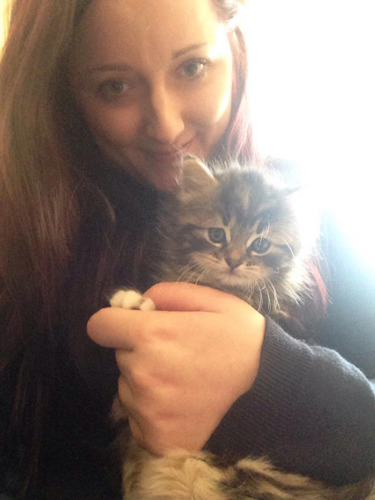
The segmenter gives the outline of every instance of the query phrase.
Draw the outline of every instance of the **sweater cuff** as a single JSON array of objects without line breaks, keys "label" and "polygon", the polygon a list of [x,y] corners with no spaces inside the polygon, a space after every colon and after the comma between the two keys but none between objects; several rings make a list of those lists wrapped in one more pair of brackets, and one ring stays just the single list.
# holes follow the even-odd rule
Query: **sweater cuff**
[{"label": "sweater cuff", "polygon": [[298,421],[303,411],[296,395],[304,391],[305,382],[313,357],[309,346],[302,341],[293,338],[282,330],[275,322],[267,317],[265,337],[262,349],[260,365],[256,379],[251,389],[238,399],[230,409],[208,441],[206,447],[213,453],[241,458],[251,454],[257,456],[268,454],[272,449],[279,448],[285,445],[285,436],[290,435],[291,428],[298,428]]}]

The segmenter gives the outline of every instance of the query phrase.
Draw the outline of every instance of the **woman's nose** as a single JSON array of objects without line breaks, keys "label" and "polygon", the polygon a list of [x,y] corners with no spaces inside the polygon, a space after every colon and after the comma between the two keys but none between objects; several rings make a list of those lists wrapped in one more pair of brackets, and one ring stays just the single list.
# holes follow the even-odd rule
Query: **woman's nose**
[{"label": "woman's nose", "polygon": [[184,129],[184,123],[181,106],[181,101],[173,94],[164,88],[155,90],[150,96],[149,110],[146,116],[146,133],[148,137],[158,142],[165,144],[172,144],[177,141],[178,143],[178,138]]}]

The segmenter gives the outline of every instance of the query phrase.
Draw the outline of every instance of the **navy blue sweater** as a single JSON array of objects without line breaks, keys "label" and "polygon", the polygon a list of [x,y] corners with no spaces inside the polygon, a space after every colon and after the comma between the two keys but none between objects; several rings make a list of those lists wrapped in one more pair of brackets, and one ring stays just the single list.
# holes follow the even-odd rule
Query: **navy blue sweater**
[{"label": "navy blue sweater", "polygon": [[[329,285],[330,299],[327,316],[319,323],[319,345],[312,345],[292,337],[268,318],[259,372],[253,387],[235,403],[207,443],[207,448],[216,453],[239,457],[249,455],[266,455],[283,469],[298,472],[336,485],[354,482],[375,471],[375,393],[367,378],[375,378],[375,278],[340,240],[340,235],[330,221],[326,221],[328,238],[322,243],[331,271]],[[112,468],[109,446],[114,435],[107,417],[116,384],[116,374],[114,370],[112,385],[105,398],[100,399],[91,390],[73,367],[60,374],[56,397],[50,401],[47,424],[41,435],[41,455],[38,477],[30,486],[24,496],[28,499],[120,499],[120,481],[114,465]],[[18,496],[26,465],[27,452],[20,439],[9,431],[17,365],[2,377],[0,388],[0,493]],[[106,351],[106,359],[113,369],[115,359]]]}]

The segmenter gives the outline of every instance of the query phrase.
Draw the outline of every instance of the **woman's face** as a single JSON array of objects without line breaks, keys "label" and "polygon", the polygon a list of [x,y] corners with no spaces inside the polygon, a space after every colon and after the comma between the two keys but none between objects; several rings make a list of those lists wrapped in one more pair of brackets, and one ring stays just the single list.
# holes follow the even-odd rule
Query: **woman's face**
[{"label": "woman's face", "polygon": [[77,29],[71,57],[71,81],[76,100],[97,143],[105,155],[131,173],[163,190],[172,189],[178,177],[181,153],[191,153],[206,159],[226,130],[231,115],[232,56],[225,26],[219,22],[216,12],[210,0],[93,0],[87,9]]}]

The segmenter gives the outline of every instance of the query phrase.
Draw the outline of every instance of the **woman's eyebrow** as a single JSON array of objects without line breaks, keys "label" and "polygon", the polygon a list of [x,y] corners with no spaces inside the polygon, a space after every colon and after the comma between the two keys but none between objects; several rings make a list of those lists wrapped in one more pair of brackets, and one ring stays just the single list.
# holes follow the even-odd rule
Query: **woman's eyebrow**
[{"label": "woman's eyebrow", "polygon": [[[86,68],[88,72],[92,72],[119,71],[127,71],[132,69],[131,66],[125,63],[106,63],[101,65],[95,66],[90,66]],[[187,53],[191,51],[196,50],[209,45],[207,42],[202,43],[198,43],[190,45],[174,52],[173,51],[172,59],[176,59]]]},{"label": "woman's eyebrow", "polygon": [[98,71],[100,72],[111,71],[126,71],[131,70],[131,66],[125,63],[108,63],[97,66],[88,66],[86,69],[89,73]]},{"label": "woman's eyebrow", "polygon": [[210,45],[206,42],[202,43],[193,44],[181,49],[174,52],[172,56],[172,59],[175,59],[183,55],[188,52],[199,49],[208,45]]}]

